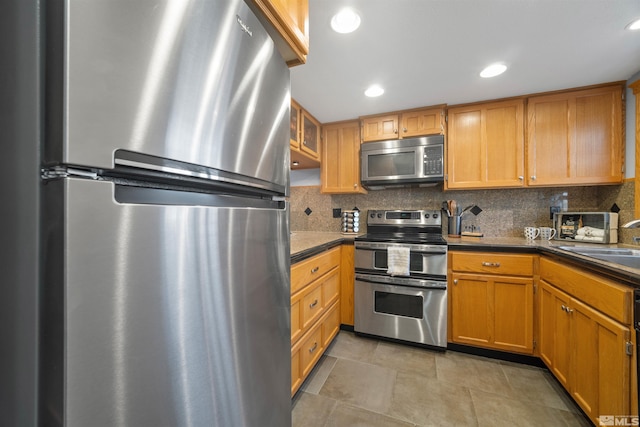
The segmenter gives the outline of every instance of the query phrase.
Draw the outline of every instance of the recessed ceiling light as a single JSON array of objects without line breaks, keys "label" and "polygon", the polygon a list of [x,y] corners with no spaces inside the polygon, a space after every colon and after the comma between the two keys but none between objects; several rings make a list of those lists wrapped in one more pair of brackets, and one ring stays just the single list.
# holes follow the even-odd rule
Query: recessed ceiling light
[{"label": "recessed ceiling light", "polygon": [[332,17],[331,22],[331,26],[333,30],[339,33],[350,33],[354,31],[359,27],[361,20],[359,15],[352,9],[348,8],[345,8]]},{"label": "recessed ceiling light", "polygon": [[299,162],[297,161],[293,161],[293,166],[298,166],[299,164]]},{"label": "recessed ceiling light", "polygon": [[640,30],[640,19],[635,19],[637,20],[633,21],[626,26],[625,29],[632,30]]},{"label": "recessed ceiling light", "polygon": [[484,78],[487,78],[494,77],[501,74],[505,72],[507,68],[505,64],[496,63],[490,65],[481,71],[480,76]]},{"label": "recessed ceiling light", "polygon": [[377,85],[373,85],[366,89],[365,94],[366,96],[371,97],[377,97],[383,94],[384,90],[381,86]]}]

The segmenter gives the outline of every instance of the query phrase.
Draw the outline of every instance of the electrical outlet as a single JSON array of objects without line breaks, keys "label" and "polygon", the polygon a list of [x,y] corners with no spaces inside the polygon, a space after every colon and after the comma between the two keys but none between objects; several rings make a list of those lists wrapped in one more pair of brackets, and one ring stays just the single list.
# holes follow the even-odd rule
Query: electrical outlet
[{"label": "electrical outlet", "polygon": [[550,206],[550,219],[554,219],[553,218],[554,213],[558,213],[561,211],[561,207],[559,206]]},{"label": "electrical outlet", "polygon": [[333,211],[333,218],[340,218],[342,214],[342,212],[341,208],[334,208]]}]

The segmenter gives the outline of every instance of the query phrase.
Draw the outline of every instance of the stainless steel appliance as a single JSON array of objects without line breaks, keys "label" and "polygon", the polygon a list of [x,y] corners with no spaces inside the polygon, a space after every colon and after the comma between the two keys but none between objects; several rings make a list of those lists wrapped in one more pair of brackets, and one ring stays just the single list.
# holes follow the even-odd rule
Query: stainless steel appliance
[{"label": "stainless steel appliance", "polygon": [[364,186],[371,190],[402,186],[431,186],[444,181],[444,135],[431,135],[424,137],[366,143],[361,145],[361,181]]},{"label": "stainless steel appliance", "polygon": [[9,158],[30,168],[9,167],[18,177],[3,183],[4,202],[13,205],[2,217],[15,225],[5,236],[18,254],[1,261],[9,289],[0,306],[4,322],[16,329],[2,345],[8,352],[0,368],[3,387],[0,420],[1,425],[102,426],[290,426],[290,330],[288,178],[289,71],[269,36],[249,7],[242,0],[152,1],[111,0],[40,2],[13,0],[9,6],[9,19],[2,19],[15,37],[3,38],[3,52],[13,53],[0,77],[15,84],[11,99],[15,118],[8,126]]},{"label": "stainless steel appliance", "polygon": [[[374,210],[367,213],[367,234],[355,238],[355,249],[354,330],[358,333],[373,335],[441,348],[447,347],[447,245],[443,237],[440,210],[392,210],[384,211]],[[399,248],[406,248],[407,257],[399,263],[406,263],[406,274],[396,275],[390,264],[397,261],[391,259],[393,252]]]}]

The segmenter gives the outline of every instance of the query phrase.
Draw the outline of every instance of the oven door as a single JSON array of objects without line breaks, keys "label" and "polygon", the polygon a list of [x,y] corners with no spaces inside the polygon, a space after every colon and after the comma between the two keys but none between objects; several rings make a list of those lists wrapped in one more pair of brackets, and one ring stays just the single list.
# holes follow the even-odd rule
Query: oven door
[{"label": "oven door", "polygon": [[366,274],[356,274],[354,293],[354,330],[357,332],[432,346],[446,348],[447,342],[447,297],[446,282],[372,275]]},{"label": "oven door", "polygon": [[355,270],[361,272],[386,273],[388,269],[387,248],[391,246],[410,247],[410,273],[436,278],[444,280],[447,273],[447,245],[412,245],[389,243],[363,242],[355,241]]}]

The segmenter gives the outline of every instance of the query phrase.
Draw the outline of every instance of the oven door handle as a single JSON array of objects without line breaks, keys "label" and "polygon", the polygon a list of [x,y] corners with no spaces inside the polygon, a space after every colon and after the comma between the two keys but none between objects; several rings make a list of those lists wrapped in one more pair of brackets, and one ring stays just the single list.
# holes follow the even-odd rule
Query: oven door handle
[{"label": "oven door handle", "polygon": [[387,276],[367,274],[356,273],[355,278],[360,281],[390,285],[403,286],[407,286],[425,289],[437,289],[446,290],[447,286],[446,281],[439,281],[409,278],[394,276]]}]

